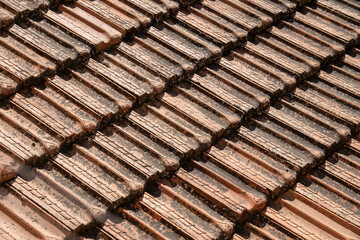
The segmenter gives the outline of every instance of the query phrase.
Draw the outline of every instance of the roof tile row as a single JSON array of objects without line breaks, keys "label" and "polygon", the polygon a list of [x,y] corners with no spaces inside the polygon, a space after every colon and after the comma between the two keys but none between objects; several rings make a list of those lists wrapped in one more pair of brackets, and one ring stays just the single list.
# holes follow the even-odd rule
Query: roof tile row
[{"label": "roof tile row", "polygon": [[[76,1],[72,0],[63,1],[53,0],[40,0],[30,1],[20,0],[1,0],[0,7],[2,14],[0,19],[1,23],[1,27],[6,27],[12,24],[14,20],[19,22],[28,17],[34,18],[43,14],[45,10],[47,17],[53,18],[74,27],[85,27],[84,31],[91,29],[100,33],[105,34],[100,30],[111,31],[119,31],[120,36],[127,31],[132,31],[142,25],[147,25],[154,20],[158,20],[163,17],[165,17],[169,14],[178,12],[179,4],[175,1],[156,1],[148,0],[142,1],[132,0],[120,2],[112,0],[100,1],[80,0]],[[54,14],[53,10],[62,12],[61,16]],[[69,22],[69,20],[75,20],[75,22]],[[96,22],[101,24],[96,26]],[[75,3],[72,5],[69,3]]]},{"label": "roof tile row", "polygon": [[[243,116],[249,117],[270,104],[270,96],[285,92],[280,88],[292,89],[296,82],[316,72],[324,63],[313,61],[314,53],[306,58],[293,54],[287,63],[282,61],[279,52],[291,53],[289,44],[279,47],[271,44],[274,38],[267,39],[260,43],[249,43],[246,50],[253,62],[244,61],[243,52],[232,53],[236,58],[228,58],[228,66],[223,62],[208,68],[188,80],[176,85],[164,94],[134,110],[120,123],[111,125],[72,149],[53,158],[49,167],[51,173],[59,177],[58,183],[48,182],[42,176],[44,170],[34,170],[35,178],[23,173],[5,186],[5,192],[17,191],[19,199],[31,199],[35,204],[36,211],[40,210],[45,218],[63,222],[68,229],[79,230],[100,221],[97,214],[86,215],[87,222],[79,223],[71,210],[61,209],[75,220],[68,223],[46,201],[37,191],[33,193],[17,184],[36,186],[49,184],[55,189],[54,197],[66,201],[77,201],[79,193],[86,194],[77,185],[112,208],[141,194],[149,179],[154,179],[178,168],[180,159],[185,160],[208,148],[228,130],[237,127]],[[297,101],[286,99],[276,104],[262,117],[254,119],[235,136],[221,142],[204,155],[204,159],[192,160],[180,170],[170,182],[165,180],[138,200],[131,209],[119,209],[125,221],[115,216],[108,220],[101,230],[103,234],[117,238],[116,231],[150,232],[150,236],[172,236],[179,234],[187,238],[198,236],[205,238],[229,237],[232,232],[232,223],[224,219],[221,214],[235,222],[242,220],[263,208],[267,198],[278,194],[295,181],[296,173],[315,165],[327,156],[332,148],[358,129],[358,115],[348,99],[357,99],[356,93],[345,92],[347,84],[338,90],[326,87],[328,83],[316,86],[317,80],[306,82],[302,90],[297,89],[294,95]],[[27,161],[36,162],[59,151],[60,145],[74,140],[119,110],[118,100],[110,96],[100,85],[92,84],[93,81],[115,85],[105,74],[93,69],[103,63],[100,55],[100,61],[91,60],[85,71],[73,70],[71,78],[57,76],[53,79],[48,79],[45,87],[37,87],[17,94],[5,103],[11,107],[4,107],[3,114],[8,119],[2,129],[3,137],[1,148],[6,156],[10,153]],[[135,50],[142,46],[147,53],[156,51],[138,38],[132,43],[121,43],[115,54],[105,53],[109,60],[105,67],[116,65],[114,59],[119,53],[148,70],[168,72],[156,64],[157,57],[146,58]],[[348,84],[355,85],[359,68],[356,64],[358,56],[355,49],[351,56],[346,55],[343,66],[332,66],[333,72],[321,72],[319,76],[328,74],[336,78],[339,71],[348,77]],[[256,177],[258,170],[263,176],[272,175],[267,180],[249,177],[247,168],[229,170],[229,164],[222,162],[229,159],[220,156],[230,149],[236,149],[239,159],[246,157]],[[248,73],[248,68],[230,69],[235,61],[252,66],[262,71],[283,84],[274,83],[272,90]],[[192,79],[202,79],[210,75],[216,80],[227,84],[226,95],[219,95],[206,79],[201,85]],[[83,86],[97,91],[99,97],[90,96],[87,89],[80,94],[66,82],[76,87]],[[356,33],[351,40],[343,41],[333,37],[331,41],[338,41],[345,49],[358,41]],[[170,56],[155,52],[174,66],[181,66],[182,61],[169,60]],[[100,205],[89,195],[85,195],[89,202],[88,209]],[[94,76],[93,80],[82,80],[86,77],[78,77],[85,72]],[[299,130],[305,127],[299,120],[306,119],[309,123],[304,133]],[[43,103],[53,109],[51,113],[41,110]],[[35,129],[25,132],[23,122]],[[330,36],[329,31],[317,29],[323,35]],[[41,148],[32,148],[35,138]],[[274,52],[272,59],[267,58],[267,52]],[[334,59],[329,52],[323,59]],[[336,99],[337,103],[327,100],[329,96]],[[247,99],[237,104],[231,98],[238,100]],[[335,128],[325,124],[333,121]],[[129,91],[125,99],[135,94]],[[320,91],[323,101],[317,101]],[[329,130],[336,133],[335,137],[329,134]],[[337,108],[329,109],[329,103]],[[214,227],[207,231],[209,223]],[[39,118],[41,125],[35,127]],[[294,102],[297,107],[289,107]],[[56,172],[61,171],[66,177]],[[72,189],[70,196],[67,189]],[[147,231],[148,224],[153,224]],[[160,80],[168,79],[167,75]],[[224,208],[230,211],[221,212]],[[356,61],[348,61],[351,57]]]},{"label": "roof tile row", "polygon": [[18,177],[0,189],[1,194],[0,203],[2,236],[12,238],[16,238],[20,236],[29,239],[46,239],[50,238],[55,239],[63,239],[68,236],[76,237],[76,232],[92,226],[97,222],[101,222],[105,215],[106,210],[100,202],[95,199],[90,197],[87,193],[56,172],[51,170],[36,170],[24,168],[22,172],[22,177]]},{"label": "roof tile row", "polygon": [[[40,19],[22,21],[2,33],[2,49],[13,58],[0,60],[0,66],[6,80],[0,86],[0,97],[8,96],[24,85],[34,84],[35,80],[43,76],[52,76],[57,69],[62,70],[69,66],[74,66],[80,61],[88,59],[91,54],[103,50],[121,42],[125,35],[133,33],[141,28],[146,27],[153,21],[178,11],[179,7],[177,3],[172,1],[157,2],[151,1],[129,1],[123,2],[111,0],[107,1],[97,1],[82,0],[70,5],[60,5],[57,11],[50,10]],[[201,66],[207,63],[207,59],[219,58],[222,51],[237,46],[239,41],[244,41],[248,35],[252,35],[268,27],[280,13],[270,14],[269,4],[265,5],[250,1],[246,4],[239,1],[233,2],[217,1],[209,3],[205,2],[178,12],[176,17],[172,20],[151,28],[144,37],[136,38],[132,44],[151,49],[161,55],[168,55],[171,60],[176,62],[180,61],[183,68],[190,73],[198,62]],[[276,4],[282,7],[282,13],[287,15],[294,11],[296,5],[285,0],[281,0]],[[121,45],[120,49],[124,50],[127,45]],[[239,15],[243,18],[234,17]]]},{"label": "roof tile row", "polygon": [[15,20],[20,22],[24,19],[30,17],[36,17],[42,15],[43,11],[47,11],[50,7],[52,9],[57,7],[60,3],[67,3],[74,2],[74,0],[34,0],[30,1],[24,0],[0,0],[0,29],[7,27],[12,25]]}]

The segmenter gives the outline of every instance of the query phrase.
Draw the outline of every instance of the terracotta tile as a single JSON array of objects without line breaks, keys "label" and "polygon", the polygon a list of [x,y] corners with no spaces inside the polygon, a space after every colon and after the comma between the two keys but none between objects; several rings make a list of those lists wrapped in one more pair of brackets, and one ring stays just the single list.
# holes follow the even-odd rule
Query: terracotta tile
[{"label": "terracotta tile", "polygon": [[123,123],[109,127],[95,135],[92,140],[81,145],[77,145],[71,150],[54,157],[52,162],[57,169],[75,182],[87,191],[95,195],[104,202],[111,208],[115,208],[132,198],[136,197],[143,193],[145,184],[149,181],[157,179],[169,171],[173,171],[178,168],[179,162],[178,157],[146,136],[143,132],[138,130],[130,125],[123,122]]},{"label": "terracotta tile", "polygon": [[4,75],[9,77],[13,79],[19,84],[23,84],[27,85],[32,83],[36,79],[47,74],[55,72],[56,65],[46,58],[40,55],[20,41],[15,38],[11,35],[4,32],[0,39],[1,44],[0,48],[3,53],[0,60],[0,66]]},{"label": "terracotta tile", "polygon": [[[95,135],[94,142],[97,146],[98,145],[112,153],[121,162],[134,169],[134,172],[136,172],[146,179],[153,178],[157,178],[155,177],[165,170],[162,162],[158,155],[150,150],[142,147],[141,143],[131,143],[134,141],[130,138],[129,140],[125,135],[123,138],[123,131],[122,126],[116,126],[116,125],[112,128],[107,128],[105,133],[100,132]],[[125,128],[130,127],[125,124]],[[142,139],[137,139],[140,141]]]},{"label": "terracotta tile", "polygon": [[21,134],[21,128],[17,127],[17,124],[13,124],[10,119],[2,119],[0,126],[0,140],[1,138],[0,145],[2,149],[4,149],[16,158],[20,159],[26,163],[33,163],[44,157],[46,149],[45,148],[38,139],[31,134]]},{"label": "terracotta tile", "polygon": [[199,149],[202,140],[202,143],[208,143],[208,139],[205,135],[200,141],[197,137],[198,135],[190,130],[188,130],[173,120],[166,118],[155,110],[146,106],[141,107],[141,108],[131,112],[128,119],[138,127],[143,129],[151,136],[161,142],[169,146],[177,153],[185,157],[191,155],[195,151]]},{"label": "terracotta tile", "polygon": [[326,148],[331,149],[335,147],[335,145],[341,141],[341,138],[338,137],[336,131],[333,131],[330,133],[331,126],[325,126],[318,123],[316,126],[316,121],[311,121],[311,119],[306,119],[306,114],[302,114],[299,112],[290,111],[293,109],[286,108],[280,104],[275,107],[271,107],[267,114],[272,121],[276,122],[280,125],[290,127],[292,131],[297,133],[308,139],[313,143],[322,148]]},{"label": "terracotta tile", "polygon": [[[100,74],[110,80],[109,82],[112,82],[131,94],[136,97],[136,101],[142,102],[151,97],[154,93],[156,88],[149,82],[148,78],[142,78],[141,74],[140,76],[133,74],[127,71],[127,69],[123,67],[126,63],[125,64],[118,60],[118,59],[122,60],[123,56],[119,54],[115,55],[116,56],[105,54],[104,59],[100,61],[96,61],[91,59],[88,65],[89,69],[90,69]],[[155,86],[158,87],[161,83],[157,82]]]},{"label": "terracotta tile", "polygon": [[325,94],[327,93],[320,94],[317,88],[309,84],[310,86],[305,88],[305,90],[300,89],[296,89],[295,93],[295,97],[321,112],[321,111],[328,112],[345,125],[352,129],[352,131],[357,131],[359,124],[359,116],[357,113],[357,107],[352,106],[348,106],[347,104],[342,102],[342,96],[337,97]]},{"label": "terracotta tile", "polygon": [[16,24],[10,28],[9,32],[18,38],[24,43],[28,45],[36,51],[43,53],[47,58],[55,62],[57,66],[63,68],[70,65],[71,63],[75,61],[78,55],[75,48],[69,46],[67,42],[59,43],[59,39],[49,37],[49,33],[37,30],[34,25],[26,26],[25,23],[22,27]]},{"label": "terracotta tile", "polygon": [[[331,181],[326,178],[317,177],[309,175],[305,176],[304,180],[297,184],[295,188],[294,187],[295,192],[303,196],[308,200],[325,209],[352,224],[357,227],[350,227],[350,224],[346,227],[355,232],[360,229],[360,221],[359,212],[360,210],[358,202],[352,200],[351,195],[347,197],[346,191],[341,191],[337,188],[335,188],[331,185]],[[344,188],[344,190],[348,188]]]},{"label": "terracotta tile", "polygon": [[[230,1],[226,2],[218,1],[211,1],[207,0],[202,3],[205,9],[198,11],[209,16],[221,22],[227,27],[233,31],[241,38],[242,32],[244,35],[244,30],[248,32],[251,35],[257,32],[261,31],[272,24],[272,18],[266,13],[264,13],[254,8],[249,4],[244,3],[240,1]],[[219,15],[224,18],[229,20],[226,22],[215,16]],[[215,11],[217,14],[210,13]]]},{"label": "terracotta tile", "polygon": [[135,16],[127,15],[124,11],[120,4],[118,4],[113,1],[96,1],[82,0],[77,2],[77,7],[88,10],[90,10],[92,14],[97,16],[105,22],[125,35],[129,32],[133,32],[140,27],[141,22]]},{"label": "terracotta tile", "polygon": [[141,38],[136,38],[130,42],[124,42],[116,49],[123,54],[128,56],[134,60],[140,65],[145,66],[150,69],[158,75],[164,77],[167,81],[172,80],[178,79],[182,74],[183,70],[180,66],[170,59],[170,57],[163,53],[159,51],[154,47],[145,43]]},{"label": "terracotta tile", "polygon": [[[78,60],[82,61],[87,60],[90,56],[91,51],[91,47],[87,45],[75,37],[70,34],[48,18],[45,18],[41,20],[31,20],[30,22],[32,27],[36,28],[44,34],[48,34],[48,38],[53,37],[51,38],[59,42],[64,47],[68,48],[76,52]],[[76,62],[70,63],[70,65],[74,65],[79,62],[74,61]],[[43,46],[37,46],[40,48]]]},{"label": "terracotta tile", "polygon": [[[143,175],[134,170],[135,164],[128,166],[125,161],[121,161],[121,156],[116,155],[116,151],[110,151],[112,147],[105,145],[100,145],[103,143],[99,140],[88,143],[81,145],[75,145],[74,147],[77,155],[81,157],[89,160],[86,163],[84,160],[84,164],[89,164],[94,166],[94,170],[99,169],[97,170],[104,173],[104,178],[112,178],[114,182],[118,181],[120,183],[133,195],[137,195],[143,191],[146,179]],[[78,177],[78,182],[83,182],[82,178]],[[70,160],[75,159],[72,155]],[[56,163],[57,158],[53,159]],[[88,185],[92,188],[91,184]],[[102,190],[97,187],[101,192]],[[86,175],[86,172],[83,173]]]},{"label": "terracotta tile", "polygon": [[26,136],[26,135],[32,139],[40,144],[41,147],[44,147],[49,155],[53,154],[59,151],[59,148],[61,143],[54,133],[50,132],[43,128],[35,120],[28,117],[23,111],[19,111],[19,109],[10,102],[4,104],[0,110],[0,114],[5,123],[7,121],[9,125],[13,126],[21,132]]},{"label": "terracotta tile", "polygon": [[195,31],[192,31],[191,28],[184,26],[179,22],[175,20],[173,21],[169,20],[164,22],[164,25],[181,36],[189,41],[194,43],[199,46],[205,49],[205,51],[209,51],[212,55],[209,56],[213,58],[212,59],[221,57],[222,53],[222,49],[215,44],[210,40],[207,39],[199,33]]},{"label": "terracotta tile", "polygon": [[102,221],[105,213],[105,207],[97,200],[71,182],[63,176],[51,169],[33,170],[28,169],[28,170],[20,172],[18,177],[6,185],[9,190],[19,195],[18,196],[26,201],[30,201],[39,208],[47,212],[60,223],[65,226],[70,230],[75,232],[93,225]]},{"label": "terracotta tile", "polygon": [[[180,158],[174,153],[168,149],[168,147],[155,139],[148,137],[147,132],[143,131],[139,128],[127,121],[123,121],[125,122],[120,122],[114,125],[116,129],[123,133],[125,136],[129,137],[129,140],[133,140],[139,147],[145,150],[152,152],[153,156],[157,156],[161,164],[164,164],[166,171],[173,171],[179,168],[179,164]],[[155,161],[152,165],[157,165]]]},{"label": "terracotta tile", "polygon": [[[282,41],[284,41],[292,47],[299,50],[304,52],[306,56],[311,56],[311,61],[315,61],[318,65],[320,64],[324,65],[336,57],[343,54],[343,49],[332,45],[325,41],[312,35],[307,33],[304,29],[300,29],[290,22],[283,21],[281,27],[273,27],[270,32],[271,36]],[[297,51],[296,54],[300,55]]]},{"label": "terracotta tile", "polygon": [[[317,202],[308,198],[312,195],[307,194],[307,195],[300,194],[296,191],[290,190],[269,206],[263,214],[271,222],[279,226],[283,233],[290,232],[290,234],[296,234],[297,236],[318,239],[329,238],[327,239],[350,238],[358,238],[358,227],[351,225],[351,223],[339,216],[335,215],[333,211],[342,210],[337,205],[334,209],[334,206],[336,199],[323,199],[323,201]],[[326,207],[322,207],[319,203],[323,205],[328,200]],[[301,188],[299,183],[295,189]],[[312,192],[308,187],[304,187],[308,191]],[[320,198],[322,195],[315,195]]]},{"label": "terracotta tile", "polygon": [[[323,182],[326,181],[328,185],[335,189],[341,189],[343,185],[346,185],[350,190],[346,192],[349,197],[350,195],[352,199],[356,199],[353,201],[359,203],[360,197],[356,193],[360,187],[360,183],[358,173],[359,153],[353,149],[350,144],[350,146],[328,158],[326,162],[320,166],[319,170],[314,173],[314,176],[318,178]],[[354,139],[351,140],[354,141]]]},{"label": "terracotta tile", "polygon": [[[284,17],[290,13],[294,12],[297,6],[296,2],[292,1],[285,0],[283,1],[274,2],[270,0],[251,0],[247,2],[250,6],[251,6],[269,15],[274,18],[274,20],[283,18]],[[230,1],[235,4],[239,1]]]},{"label": "terracotta tile", "polygon": [[[80,78],[74,74],[71,76],[66,76],[62,77],[56,76],[50,80],[51,84],[55,86],[60,90],[66,93],[67,95],[72,97],[75,101],[80,103],[83,108],[87,108],[95,114],[93,115],[97,115],[99,119],[108,119],[112,116],[120,112],[120,107],[117,102],[112,99],[108,99],[106,95],[99,91],[93,90],[93,88],[85,83],[84,84],[83,78]],[[121,99],[117,99],[120,103],[123,99],[122,107],[126,108],[126,105],[131,105],[130,101],[124,97]],[[88,93],[92,93],[91,95]]]},{"label": "terracotta tile", "polygon": [[[116,109],[115,113],[124,114],[128,112],[131,108],[136,100],[134,96],[119,86],[116,81],[102,76],[101,72],[97,72],[95,68],[90,67],[91,63],[81,66],[71,71],[72,79],[76,85],[80,86],[85,89],[90,89],[85,93],[87,94],[91,91],[93,91],[93,97],[104,99],[101,101],[107,102],[111,102],[114,109]],[[76,95],[79,93],[72,93]],[[85,105],[86,103],[84,100],[83,102]],[[113,105],[116,103],[117,107]]]},{"label": "terracotta tile", "polygon": [[[78,182],[82,185],[86,185],[89,192],[96,192],[103,200],[105,202],[109,204],[109,206],[116,206],[120,203],[123,203],[125,198],[129,197],[130,193],[125,183],[119,179],[112,176],[109,172],[105,171],[95,163],[89,160],[89,156],[83,156],[81,152],[77,153],[62,154],[61,153],[54,158],[55,165],[59,167],[59,169],[69,175]],[[74,154],[70,156],[68,156],[69,154]]]},{"label": "terracotta tile", "polygon": [[297,58],[295,54],[291,57],[292,53],[288,50],[283,48],[271,42],[272,38],[268,39],[264,38],[259,38],[259,42],[248,42],[245,48],[253,54],[257,56],[273,63],[286,70],[296,76],[300,79],[304,79],[312,75],[318,69],[314,69],[314,65],[300,58]]},{"label": "terracotta tile", "polygon": [[[176,18],[179,22],[187,27],[193,31],[198,33],[202,36],[220,46],[223,48],[229,49],[230,47],[234,47],[238,40],[238,37],[231,31],[216,24],[213,24],[205,18],[195,12],[188,10],[190,11],[179,12]],[[241,40],[245,40],[245,34],[243,34]]]},{"label": "terracotta tile", "polygon": [[304,178],[291,189],[269,204],[269,207],[261,213],[260,217],[245,224],[234,237],[234,239],[265,239],[269,238],[290,239],[297,237],[316,239],[358,238],[359,234],[360,220],[358,216],[360,199],[358,194],[359,186],[357,178],[359,153],[351,147],[352,142],[356,141],[353,137],[350,144],[346,144],[343,149],[335,153],[330,157],[316,170],[311,174],[306,174]]},{"label": "terracotta tile", "polygon": [[141,211],[134,212],[132,211],[124,211],[124,218],[115,216],[110,217],[101,227],[99,235],[105,239],[126,239],[136,238],[148,240],[151,239],[181,239],[181,237],[173,231],[168,228],[145,213]]},{"label": "terracotta tile", "polygon": [[265,196],[245,184],[237,178],[232,175],[211,162],[212,161],[191,161],[189,164],[179,170],[179,171],[175,176],[175,181],[182,185],[196,196],[199,195],[198,199],[202,199],[209,206],[235,223],[242,221],[255,213],[265,207],[266,200]]},{"label": "terracotta tile", "polygon": [[62,12],[54,12],[50,10],[46,13],[46,17],[67,30],[68,31],[80,38],[88,44],[92,46],[96,51],[100,51],[105,49],[112,45],[119,43],[124,36],[121,32],[109,25],[104,22],[100,19],[95,16],[91,15],[91,13],[75,5],[67,6],[61,5],[58,9]]},{"label": "terracotta tile", "polygon": [[[233,235],[232,240],[250,240],[255,239],[259,240],[272,239],[279,239],[288,240],[295,239],[299,236],[286,228],[283,228],[277,225],[277,223],[265,218],[260,217],[250,222],[245,223],[241,229]],[[310,235],[309,238],[314,237]]]},{"label": "terracotta tile", "polygon": [[223,135],[225,130],[229,128],[235,127],[239,122],[239,118],[234,114],[233,114],[225,108],[217,108],[215,105],[214,107],[207,102],[203,100],[208,95],[204,94],[202,95],[199,90],[194,87],[190,85],[186,85],[179,87],[175,87],[160,97],[161,104],[163,104],[169,108],[178,115],[183,117],[188,118],[193,120],[193,124],[199,128],[211,134],[213,138]]},{"label": "terracotta tile", "polygon": [[296,173],[285,165],[279,158],[274,155],[267,153],[245,141],[237,137],[230,137],[232,138],[222,140],[211,148],[207,154],[204,154],[204,158],[239,179],[254,188],[264,193],[267,197],[276,196],[285,189],[295,183],[296,179]]},{"label": "terracotta tile", "polygon": [[334,39],[341,44],[353,46],[357,41],[358,36],[359,38],[359,33],[355,30],[343,24],[325,16],[322,13],[307,7],[305,13],[296,14],[294,19],[298,22],[314,29],[324,35],[332,35]]},{"label": "terracotta tile", "polygon": [[25,112],[33,118],[37,120],[39,125],[43,125],[43,128],[50,129],[46,131],[51,131],[56,133],[58,139],[61,139],[62,142],[71,141],[77,136],[84,134],[85,131],[88,131],[96,126],[97,120],[83,109],[75,105],[75,103],[70,101],[66,101],[67,95],[66,97],[50,87],[43,89],[35,89],[29,94],[23,93],[25,95],[17,94],[12,98],[11,103],[13,107]]},{"label": "terracotta tile", "polygon": [[15,193],[4,188],[1,186],[0,191],[1,196],[0,201],[0,209],[1,215],[0,219],[1,223],[0,230],[0,235],[5,238],[16,238],[20,236],[29,239],[37,239],[46,237],[56,239],[62,239],[68,236],[76,236],[60,222],[55,219],[48,213],[31,202],[26,199],[19,199]]},{"label": "terracotta tile", "polygon": [[75,232],[88,225],[101,220],[104,215],[105,211],[102,205],[96,200],[54,171],[44,170],[35,171],[30,169],[24,169],[19,172],[20,175],[0,189],[2,197],[0,201],[0,209],[5,214],[1,214],[2,218],[1,230],[3,231],[2,236],[17,237],[15,233],[20,234],[21,237],[29,237],[29,239],[42,238],[64,239],[66,237],[77,237]]},{"label": "terracotta tile", "polygon": [[29,16],[34,15],[40,15],[40,12],[48,9],[49,6],[54,4],[55,1],[47,0],[35,0],[30,2],[25,0],[2,0],[0,1],[1,7],[1,21],[0,19],[1,24],[0,28],[2,27],[6,27],[10,25],[14,22],[15,19],[23,19]]},{"label": "terracotta tile", "polygon": [[[204,69],[193,77],[191,78],[191,82],[192,82],[204,89],[212,95],[216,95],[216,98],[220,99],[225,102],[230,106],[240,115],[247,116],[253,114],[259,109],[263,109],[267,107],[269,103],[269,96],[265,93],[258,91],[250,85],[246,84],[241,77],[227,73],[225,69],[220,66],[215,66],[215,67]],[[249,77],[256,77],[253,75],[249,75]],[[221,59],[221,63],[226,60]],[[236,71],[237,74],[241,74],[240,72]],[[233,66],[237,63],[233,62]]]},{"label": "terracotta tile", "polygon": [[48,6],[50,2],[49,0],[37,0],[30,2],[23,0],[17,1],[19,0],[12,0],[6,1],[2,0],[1,2],[3,2],[7,8],[9,8],[15,11],[19,14],[20,14],[27,11],[33,11],[39,8],[43,9],[47,7],[49,7]]},{"label": "terracotta tile", "polygon": [[353,7],[356,6],[356,1],[341,2],[333,1],[328,1],[320,0],[322,1],[318,1],[316,5],[321,6],[330,11],[335,13],[339,13],[347,18],[348,22],[357,21],[358,23],[360,19],[359,16],[359,10]]},{"label": "terracotta tile", "polygon": [[[195,40],[191,40],[187,38],[181,31],[177,31],[176,27],[172,26],[172,24],[165,22],[164,26],[158,27],[151,27],[147,33],[156,41],[163,45],[187,59],[192,62],[197,64],[197,65],[201,64],[207,60],[205,59],[211,58],[212,53],[205,47],[199,46]],[[176,23],[175,26],[179,26]]]},{"label": "terracotta tile", "polygon": [[19,80],[16,79],[16,77],[12,77],[3,73],[0,73],[0,99],[2,99],[16,92],[18,87],[19,87]]},{"label": "terracotta tile", "polygon": [[[291,140],[281,133],[276,131],[272,131],[268,128],[263,130],[261,126],[259,122],[254,122],[254,125],[247,127],[241,127],[239,132],[239,136],[249,142],[258,147],[263,151],[268,152],[277,156],[290,167],[296,171],[299,171],[304,168],[308,169],[310,165],[315,165],[316,159],[321,160],[322,154],[317,150],[313,150]],[[315,152],[315,155],[311,154]]]},{"label": "terracotta tile", "polygon": [[134,7],[132,8],[138,9],[142,12],[143,12],[153,20],[157,21],[168,14],[168,9],[170,9],[174,7],[166,4],[167,1],[163,1],[163,5],[159,2],[151,0],[139,1],[141,0],[127,0],[127,4]]},{"label": "terracotta tile", "polygon": [[[146,193],[144,195],[139,202],[140,209],[136,211],[142,211],[146,210],[150,216],[154,216],[154,220],[166,223],[172,229],[176,231],[181,235],[188,238],[195,237],[206,239],[230,236],[233,228],[233,224],[189,194],[179,185],[170,187],[164,185],[160,185],[160,189],[156,189],[152,194]],[[129,215],[133,213],[128,210],[121,210],[124,214]]]}]

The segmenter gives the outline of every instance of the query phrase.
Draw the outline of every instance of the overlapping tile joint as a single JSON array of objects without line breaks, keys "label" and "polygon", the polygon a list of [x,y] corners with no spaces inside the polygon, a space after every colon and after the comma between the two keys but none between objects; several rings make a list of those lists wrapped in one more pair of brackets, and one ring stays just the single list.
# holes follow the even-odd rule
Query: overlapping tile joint
[{"label": "overlapping tile joint", "polygon": [[314,2],[303,0],[205,0],[201,1],[143,0],[89,0],[67,1],[43,0],[0,0],[0,173],[0,236],[5,239],[231,239],[360,239],[360,233],[360,48],[360,4],[354,0],[318,0]]}]

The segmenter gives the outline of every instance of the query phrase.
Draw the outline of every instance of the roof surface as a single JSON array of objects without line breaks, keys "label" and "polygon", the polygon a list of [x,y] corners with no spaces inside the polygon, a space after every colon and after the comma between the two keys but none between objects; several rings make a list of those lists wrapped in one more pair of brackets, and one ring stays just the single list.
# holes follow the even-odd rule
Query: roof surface
[{"label": "roof surface", "polygon": [[76,1],[44,0],[0,0],[0,237],[7,239],[360,239],[360,75],[360,3],[354,0],[206,0],[201,1],[143,0],[80,0]]}]

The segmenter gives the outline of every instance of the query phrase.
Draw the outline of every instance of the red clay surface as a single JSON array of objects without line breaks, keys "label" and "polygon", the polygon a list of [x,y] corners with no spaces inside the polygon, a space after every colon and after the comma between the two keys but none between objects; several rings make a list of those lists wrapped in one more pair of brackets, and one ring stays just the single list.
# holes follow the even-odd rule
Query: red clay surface
[{"label": "red clay surface", "polygon": [[75,239],[79,238],[102,239],[328,239],[360,238],[360,199],[359,194],[360,144],[357,135],[360,129],[360,52],[358,48],[360,29],[359,4],[353,0],[333,1],[248,0],[160,1],[79,0],[73,3],[54,1],[0,1],[0,16],[2,31],[0,38],[0,213],[0,235],[7,239]]}]

